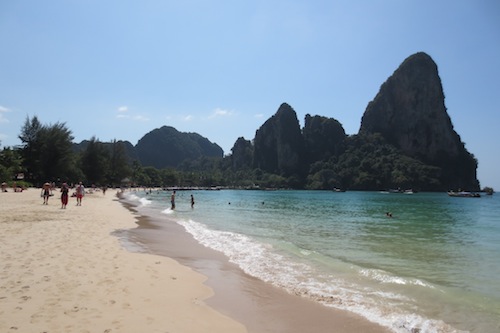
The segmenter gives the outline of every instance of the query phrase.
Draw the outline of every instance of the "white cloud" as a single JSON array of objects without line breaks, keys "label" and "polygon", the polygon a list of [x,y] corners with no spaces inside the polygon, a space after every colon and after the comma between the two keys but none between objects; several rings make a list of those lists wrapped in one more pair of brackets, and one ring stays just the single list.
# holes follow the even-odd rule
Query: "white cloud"
[{"label": "white cloud", "polygon": [[117,113],[116,118],[121,119],[129,119],[135,121],[140,121],[145,122],[150,120],[150,119],[142,115],[134,115],[129,113],[129,108],[126,106],[121,106],[117,108]]},{"label": "white cloud", "polygon": [[11,110],[5,107],[0,105],[0,123],[7,123],[10,121],[6,118],[5,118],[4,114],[11,111]]},{"label": "white cloud", "polygon": [[150,119],[141,115],[137,115],[132,118],[133,119],[139,121],[149,121]]},{"label": "white cloud", "polygon": [[255,114],[254,117],[257,118],[263,118],[264,116],[264,114]]},{"label": "white cloud", "polygon": [[216,108],[213,112],[209,117],[210,118],[220,117],[224,117],[233,115],[234,112],[230,110],[220,109],[222,108]]},{"label": "white cloud", "polygon": [[194,119],[195,118],[191,115],[189,115],[185,117],[182,119],[185,121],[190,121]]}]

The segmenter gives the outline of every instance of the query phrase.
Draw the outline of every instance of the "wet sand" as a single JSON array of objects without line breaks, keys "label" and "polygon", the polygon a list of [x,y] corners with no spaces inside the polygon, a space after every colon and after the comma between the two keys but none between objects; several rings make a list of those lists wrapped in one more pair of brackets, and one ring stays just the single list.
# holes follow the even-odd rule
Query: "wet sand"
[{"label": "wet sand", "polygon": [[[358,315],[328,307],[299,296],[291,295],[280,289],[248,275],[235,265],[229,262],[223,254],[201,245],[179,225],[165,216],[160,217],[142,216],[139,220],[139,227],[128,231],[123,236],[130,240],[143,245],[149,252],[170,257],[183,264],[208,277],[206,283],[214,292],[214,296],[206,300],[208,304],[218,311],[244,324],[250,333],[263,333],[267,332],[282,333],[359,332],[383,333],[389,330],[371,322]],[[136,212],[133,206],[125,204],[132,212]]]},{"label": "wet sand", "polygon": [[[200,245],[176,223],[167,219],[156,222],[166,223],[167,233],[159,233],[152,220],[139,216],[119,202],[114,191],[108,191],[105,197],[101,192],[85,195],[82,206],[76,206],[76,199],[71,197],[67,209],[61,209],[58,192],[43,206],[39,188],[19,193],[0,193],[0,332],[106,332],[209,332],[228,333],[249,332],[253,333],[276,332],[387,332],[387,330],[356,315],[328,308],[281,290],[249,276],[232,264],[221,254]],[[148,253],[141,252],[136,244],[143,244]]]},{"label": "wet sand", "polygon": [[104,196],[100,193],[88,194],[84,197],[82,206],[76,206],[76,199],[72,197],[66,209],[61,209],[58,191],[49,200],[48,205],[43,205],[39,189],[30,189],[21,193],[0,193],[0,332],[34,332],[38,333],[71,332],[107,333],[166,332],[248,332],[242,324],[207,305],[205,300],[213,295],[213,291],[205,284],[206,277],[168,257],[156,255],[130,252],[122,246],[117,236],[124,230],[136,227],[136,217],[119,203],[111,190]]}]

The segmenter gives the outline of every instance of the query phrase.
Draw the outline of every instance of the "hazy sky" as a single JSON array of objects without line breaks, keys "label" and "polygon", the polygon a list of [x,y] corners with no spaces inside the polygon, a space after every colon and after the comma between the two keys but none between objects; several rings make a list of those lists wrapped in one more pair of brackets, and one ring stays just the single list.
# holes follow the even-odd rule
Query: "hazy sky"
[{"label": "hazy sky", "polygon": [[500,191],[498,133],[500,126],[500,1],[424,0],[415,1],[393,0],[338,1],[290,0],[239,1],[165,0],[48,0],[42,1],[0,0],[0,139],[2,147],[20,144],[18,136],[26,117],[36,115],[43,124],[65,123],[71,129],[76,142],[95,137],[102,141],[127,140],[134,144],[146,133],[165,124],[183,132],[196,132],[221,146],[227,155],[238,137],[253,139],[256,131],[285,101],[295,109],[302,127],[305,114],[328,116],[339,120],[348,134],[357,134],[366,105],[375,97],[381,85],[408,56],[420,51],[428,53],[437,63],[446,98],[445,103],[455,129],[468,149],[479,160],[478,177],[482,186],[492,186]]}]

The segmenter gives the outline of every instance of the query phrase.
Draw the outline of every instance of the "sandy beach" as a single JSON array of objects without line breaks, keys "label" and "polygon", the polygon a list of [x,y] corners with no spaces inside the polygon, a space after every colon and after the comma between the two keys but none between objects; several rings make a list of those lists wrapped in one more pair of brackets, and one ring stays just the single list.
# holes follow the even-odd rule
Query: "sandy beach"
[{"label": "sandy beach", "polygon": [[[85,195],[82,206],[76,206],[76,199],[71,197],[67,209],[61,209],[59,192],[55,192],[48,205],[43,205],[39,189],[30,189],[21,193],[0,193],[0,332],[171,332],[248,332],[252,333],[277,332],[297,333],[301,332],[387,332],[387,330],[356,315],[332,309],[287,293],[249,276],[227,261],[224,256],[199,245],[175,223],[171,224],[171,238],[155,239],[154,229],[147,226],[147,218],[136,215],[133,209],[128,209],[116,198],[116,191],[98,192]],[[134,252],[133,245],[125,246],[120,240],[125,234],[140,242],[147,242],[155,254]]]},{"label": "sandy beach", "polygon": [[30,189],[21,193],[8,192],[0,194],[0,332],[93,332],[247,332],[243,325],[219,313],[205,304],[204,300],[213,294],[212,290],[204,284],[205,277],[167,257],[129,252],[121,246],[118,238],[111,235],[117,230],[135,228],[136,218],[116,200],[115,193],[110,190],[104,197],[101,192],[85,195],[82,206],[76,206],[76,199],[71,197],[67,209],[61,209],[58,191],[49,201],[49,205],[43,205],[39,189]]}]

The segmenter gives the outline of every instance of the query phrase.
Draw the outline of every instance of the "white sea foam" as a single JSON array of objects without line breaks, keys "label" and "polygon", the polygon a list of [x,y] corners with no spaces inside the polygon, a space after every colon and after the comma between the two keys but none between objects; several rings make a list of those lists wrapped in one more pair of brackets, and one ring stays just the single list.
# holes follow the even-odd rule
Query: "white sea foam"
[{"label": "white sea foam", "polygon": [[[264,281],[274,283],[279,280],[278,284],[284,286],[290,283],[298,283],[294,272],[305,272],[311,269],[307,266],[302,264],[286,262],[282,255],[272,251],[273,249],[271,245],[257,242],[244,235],[230,232],[210,230],[203,225],[192,221],[181,221],[180,224],[190,233],[194,236],[197,241],[206,246],[222,252],[228,257],[230,261],[240,266],[248,274],[258,277]],[[281,276],[277,280],[276,271],[282,272]]]},{"label": "white sea foam", "polygon": [[384,283],[388,283],[404,285],[412,285],[431,288],[435,287],[430,284],[426,283],[418,279],[406,278],[392,275],[387,272],[381,270],[373,269],[362,269],[359,271],[361,275],[380,282]]},{"label": "white sea foam", "polygon": [[[442,319],[476,332],[492,332],[498,329],[498,304],[499,296],[495,260],[499,230],[492,211],[498,211],[498,201],[459,203],[439,194],[423,194],[402,199],[377,193],[353,192],[333,199],[328,192],[207,191],[196,193],[196,209],[181,210],[189,205],[188,199],[183,200],[184,192],[179,193],[179,208],[174,212],[168,210],[169,193],[147,194],[143,191],[129,191],[136,195],[154,201],[151,205],[139,208],[140,202],[130,202],[146,213],[157,214],[178,220],[182,218],[203,222],[211,229],[225,230],[249,236],[250,241],[257,243],[269,252],[282,255],[283,261],[308,264],[312,271],[308,273],[292,272],[295,280],[301,282],[294,285],[272,260],[252,254],[248,257],[250,269],[258,273],[260,262],[268,267],[269,283],[282,286],[291,292],[311,298],[330,306],[343,307],[399,332],[456,332],[444,323],[430,319]],[[392,208],[397,200],[398,219],[386,220],[380,213]],[[483,218],[487,211],[491,216]],[[470,234],[471,226],[476,231]],[[479,224],[482,231],[477,233]]]},{"label": "white sea foam", "polygon": [[[316,271],[312,266],[292,260],[276,251],[272,245],[260,242],[242,234],[224,231],[212,230],[200,223],[191,220],[178,222],[200,243],[223,253],[247,273],[266,282],[285,289],[292,294],[312,299],[325,305],[353,312],[363,316],[369,320],[384,326],[397,333],[419,332],[424,333],[451,332],[459,332],[443,322],[422,317],[402,309],[399,305],[409,300],[403,296],[396,293],[390,293],[359,286],[342,279]],[[362,275],[383,283],[412,284],[428,287],[431,286],[417,279],[405,279],[390,275],[384,272],[375,270],[360,270]]]},{"label": "white sea foam", "polygon": [[124,194],[124,198],[129,201],[139,201],[140,197],[135,194],[131,192],[127,192]]},{"label": "white sea foam", "polygon": [[174,211],[170,208],[167,208],[163,210],[160,212],[163,214],[169,215],[173,214]]},{"label": "white sea foam", "polygon": [[132,202],[136,202],[142,207],[150,205],[153,202],[143,197],[140,197],[133,193],[129,192],[124,194],[124,196],[126,200]]},{"label": "white sea foam", "polygon": [[302,249],[301,248],[300,252],[302,255],[307,256],[311,255],[312,253],[311,251]]},{"label": "white sea foam", "polygon": [[146,206],[151,204],[152,202],[152,201],[145,198],[141,198],[140,200],[139,198],[139,202],[140,202],[142,206]]}]

